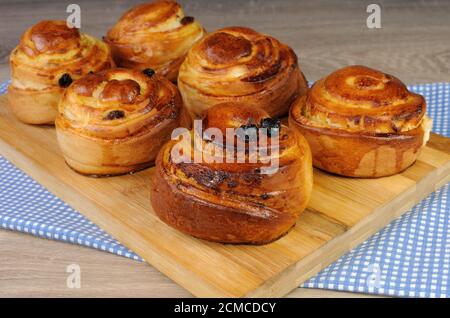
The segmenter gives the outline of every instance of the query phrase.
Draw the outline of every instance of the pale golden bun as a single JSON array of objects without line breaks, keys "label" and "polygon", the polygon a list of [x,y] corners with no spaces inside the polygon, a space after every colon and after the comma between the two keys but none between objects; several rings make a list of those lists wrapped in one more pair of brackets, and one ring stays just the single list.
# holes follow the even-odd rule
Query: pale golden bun
[{"label": "pale golden bun", "polygon": [[12,81],[8,91],[9,104],[12,111],[19,120],[31,124],[53,124],[57,111],[57,106],[63,90],[71,81],[60,82],[62,75],[67,74],[71,80],[75,80],[90,72],[95,72],[113,67],[114,65],[108,46],[103,42],[81,32],[77,28],[68,28],[65,21],[42,21],[27,30],[22,36],[19,44],[12,52],[10,56],[11,76]]},{"label": "pale golden bun", "polygon": [[156,74],[150,77],[137,70],[121,69],[112,69],[88,75],[74,82],[65,92],[59,105],[59,111],[55,122],[58,141],[67,164],[76,171],[84,175],[104,176],[122,174],[134,172],[152,165],[161,146],[171,138],[172,130],[180,126],[190,127],[190,118],[183,110],[181,98],[177,89],[170,81]]},{"label": "pale golden bun", "polygon": [[272,37],[257,32],[251,29],[242,27],[229,27],[210,33],[192,47],[180,68],[178,85],[186,107],[193,117],[199,118],[205,110],[214,105],[225,102],[237,102],[261,108],[274,117],[286,115],[291,104],[295,98],[306,94],[307,83],[299,67],[297,57],[293,50]]},{"label": "pale golden bun", "polygon": [[400,173],[415,162],[422,148],[427,142],[431,128],[431,120],[425,115],[426,103],[423,96],[410,92],[400,80],[388,74],[362,66],[349,66],[338,70],[315,83],[308,93],[307,97],[300,98],[292,105],[289,118],[290,126],[299,130],[309,142],[313,155],[313,165],[328,172],[351,177],[380,177]]},{"label": "pale golden bun", "polygon": [[[164,222],[185,233],[207,240],[225,243],[263,244],[276,240],[288,232],[295,224],[298,217],[306,207],[311,194],[313,182],[311,153],[307,142],[297,131],[281,124],[278,134],[267,135],[269,149],[276,146],[276,139],[279,143],[279,151],[267,151],[265,160],[249,160],[250,152],[245,152],[245,160],[238,161],[237,140],[235,136],[233,160],[226,159],[226,150],[215,152],[207,151],[217,140],[212,141],[208,136],[197,143],[193,142],[193,150],[184,152],[189,160],[175,160],[173,153],[180,153],[179,141],[189,144],[193,140],[170,141],[162,147],[157,158],[156,167],[151,193],[151,202],[156,213]],[[240,128],[253,124],[260,129],[262,120],[271,119],[264,110],[243,104],[226,103],[209,108],[203,120],[203,129],[218,128],[225,136],[227,128]],[[195,160],[196,153],[204,158],[201,162]],[[276,165],[269,163],[278,160],[278,169],[271,169]],[[258,153],[264,145],[258,142],[257,149]],[[265,168],[269,168],[270,174],[262,173]],[[220,142],[222,147],[227,144]]]},{"label": "pale golden bun", "polygon": [[205,31],[200,23],[193,17],[185,16],[183,10],[179,4],[174,1],[157,1],[138,5],[127,11],[109,31],[104,39],[111,47],[116,64],[121,67],[143,69],[150,68],[172,81],[176,81],[179,68],[188,50],[193,44],[204,36]]}]

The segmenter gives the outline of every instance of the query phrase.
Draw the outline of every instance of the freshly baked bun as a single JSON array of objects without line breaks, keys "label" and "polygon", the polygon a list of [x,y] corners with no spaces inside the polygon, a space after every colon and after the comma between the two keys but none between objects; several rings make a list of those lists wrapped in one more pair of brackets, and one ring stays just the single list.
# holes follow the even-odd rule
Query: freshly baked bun
[{"label": "freshly baked bun", "polygon": [[12,81],[8,91],[9,103],[12,111],[18,119],[26,123],[35,124],[53,124],[56,115],[58,102],[65,87],[75,80],[88,73],[111,68],[113,64],[109,48],[105,43],[79,31],[75,28],[68,28],[65,21],[43,21],[29,28],[23,35],[18,46],[12,52],[10,56],[11,76]]},{"label": "freshly baked bun", "polygon": [[228,27],[209,34],[192,47],[181,67],[178,80],[178,85],[186,107],[193,117],[200,117],[205,110],[215,104],[226,102],[238,102],[260,107],[274,117],[278,117],[287,114],[290,105],[297,96],[306,95],[307,83],[304,76],[299,68],[297,57],[293,50],[272,37],[257,32],[251,29],[242,27]]},{"label": "freshly baked bun", "polygon": [[[295,130],[280,124],[279,120],[271,119],[265,110],[242,104],[227,103],[214,106],[207,111],[203,120],[204,134],[199,133],[195,122],[194,130],[182,137],[180,141],[172,140],[165,144],[158,154],[151,195],[151,202],[156,213],[164,222],[185,233],[207,240],[226,243],[264,244],[276,240],[285,234],[294,226],[299,215],[305,208],[310,197],[313,184],[311,154],[306,140]],[[220,133],[225,136],[228,128],[241,129],[226,139],[219,137]],[[257,139],[242,134],[252,129]],[[184,159],[180,160],[180,154],[184,155]]]},{"label": "freshly baked bun", "polygon": [[188,50],[193,44],[204,36],[205,32],[202,26],[195,18],[185,15],[180,5],[173,1],[157,1],[138,5],[127,11],[106,35],[105,40],[111,47],[114,59],[118,66],[128,68],[134,68],[142,70],[146,68],[151,68],[172,81],[176,81],[179,68]]},{"label": "freshly baked bun", "polygon": [[74,82],[65,92],[59,105],[59,111],[55,122],[58,141],[67,164],[76,171],[82,174],[98,176],[104,176],[130,173],[150,166],[154,161],[159,149],[170,137],[173,129],[179,126],[189,126],[190,120],[187,112],[183,111],[181,98],[177,89],[170,81],[156,74],[150,77],[139,71],[126,69],[112,69],[88,75]]},{"label": "freshly baked bun", "polygon": [[314,166],[332,173],[353,177],[379,177],[399,173],[415,162],[420,150],[428,140],[432,121],[425,115],[426,103],[423,96],[410,92],[402,82],[393,76],[362,66],[349,66],[336,71],[316,82],[310,90],[307,97],[299,98],[291,108],[289,119],[290,126],[299,130],[309,142],[313,155]]}]

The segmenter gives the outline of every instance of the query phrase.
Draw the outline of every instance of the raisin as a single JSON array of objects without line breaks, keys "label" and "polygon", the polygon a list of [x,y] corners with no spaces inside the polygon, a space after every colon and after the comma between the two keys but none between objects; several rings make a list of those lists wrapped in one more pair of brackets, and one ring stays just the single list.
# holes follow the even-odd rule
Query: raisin
[{"label": "raisin", "polygon": [[155,73],[155,71],[154,70],[150,68],[147,68],[145,69],[141,72],[144,72],[142,73],[151,78]]},{"label": "raisin", "polygon": [[72,79],[70,75],[67,73],[66,73],[62,75],[58,82],[59,86],[64,88],[68,87],[72,83]]},{"label": "raisin", "polygon": [[260,125],[261,128],[265,128],[265,133],[266,131],[267,136],[271,137],[272,133],[275,133],[275,136],[278,135],[281,126],[281,122],[280,119],[274,118],[265,118],[261,120]]},{"label": "raisin", "polygon": [[191,23],[194,22],[194,17],[190,16],[186,16],[182,18],[180,22],[182,25],[186,25]]},{"label": "raisin", "polygon": [[118,110],[114,110],[112,111],[111,111],[102,119],[107,120],[111,120],[123,118],[125,115],[124,111]]}]

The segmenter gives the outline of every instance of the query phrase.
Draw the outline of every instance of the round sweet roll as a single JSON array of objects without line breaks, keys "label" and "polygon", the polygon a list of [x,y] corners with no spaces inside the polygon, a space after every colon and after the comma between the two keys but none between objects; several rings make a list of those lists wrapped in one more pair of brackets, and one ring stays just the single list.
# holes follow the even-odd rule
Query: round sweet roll
[{"label": "round sweet roll", "polygon": [[164,222],[183,232],[202,239],[223,243],[256,244],[263,244],[274,241],[284,235],[294,226],[299,215],[305,208],[310,197],[313,183],[311,153],[306,140],[295,130],[281,124],[279,120],[273,119],[264,110],[245,104],[227,103],[214,106],[206,111],[201,125],[194,124],[194,128],[189,134],[185,134],[178,140],[172,140],[165,144],[159,153],[156,163],[156,170],[151,190],[151,202],[156,213]]},{"label": "round sweet roll", "polygon": [[90,74],[74,82],[65,92],[59,105],[59,111],[55,122],[59,144],[67,164],[76,171],[82,174],[94,176],[105,176],[123,174],[134,172],[152,165],[161,146],[170,139],[172,131],[179,126],[190,127],[190,116],[183,110],[181,98],[177,89],[172,83],[163,77],[156,75],[149,76],[137,70],[119,69],[112,69],[96,73]]},{"label": "round sweet roll", "polygon": [[125,13],[106,35],[105,40],[111,47],[114,59],[118,66],[128,68],[134,68],[142,70],[146,68],[151,68],[172,81],[176,81],[179,68],[190,47],[204,36],[205,31],[199,21],[190,16],[185,16],[183,10],[179,4],[173,1],[156,1],[135,6]]},{"label": "round sweet roll", "polygon": [[260,107],[274,117],[286,115],[290,105],[296,97],[305,95],[307,90],[307,83],[303,74],[300,70],[297,57],[293,50],[274,38],[243,27],[228,27],[209,34],[191,48],[185,60],[181,66],[178,81],[178,85],[185,104],[192,116],[199,118],[205,110],[213,105],[225,102],[237,102]]},{"label": "round sweet roll", "polygon": [[57,106],[63,91],[73,81],[90,72],[95,72],[110,68],[114,66],[109,48],[105,43],[79,31],[75,28],[69,28],[64,21],[43,21],[28,29],[23,35],[18,46],[12,52],[10,56],[11,76],[12,80],[8,90],[9,105],[12,111],[18,119],[26,123],[35,124],[53,124],[57,111]]},{"label": "round sweet roll", "polygon": [[314,166],[329,172],[352,177],[380,177],[399,173],[413,164],[429,138],[432,122],[426,115],[426,103],[423,96],[410,92],[400,80],[388,74],[363,66],[349,66],[338,70],[315,83],[308,93],[307,97],[298,98],[293,104],[290,111],[289,124],[300,131],[308,141],[312,149]]}]

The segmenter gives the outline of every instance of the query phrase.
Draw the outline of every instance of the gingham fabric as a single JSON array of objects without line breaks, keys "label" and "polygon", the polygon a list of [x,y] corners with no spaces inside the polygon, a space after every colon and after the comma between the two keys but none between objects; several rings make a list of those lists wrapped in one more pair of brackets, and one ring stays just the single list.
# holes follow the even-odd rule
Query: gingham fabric
[{"label": "gingham fabric", "polygon": [[[450,207],[447,201],[449,196],[450,186],[448,184],[424,200],[408,212],[315,276],[302,284],[302,287],[320,288],[353,292],[360,292],[394,296],[417,297],[450,297],[449,265],[450,261]],[[142,261],[140,257],[123,246],[113,238],[52,194],[5,159],[0,156],[0,213],[0,227],[51,239],[60,240],[99,249]],[[433,131],[449,137],[450,130],[449,118],[450,106],[450,83],[432,83],[434,84],[412,85],[409,89],[424,95],[428,104],[428,113],[434,120]],[[6,92],[7,82],[0,85],[0,93]]]}]

